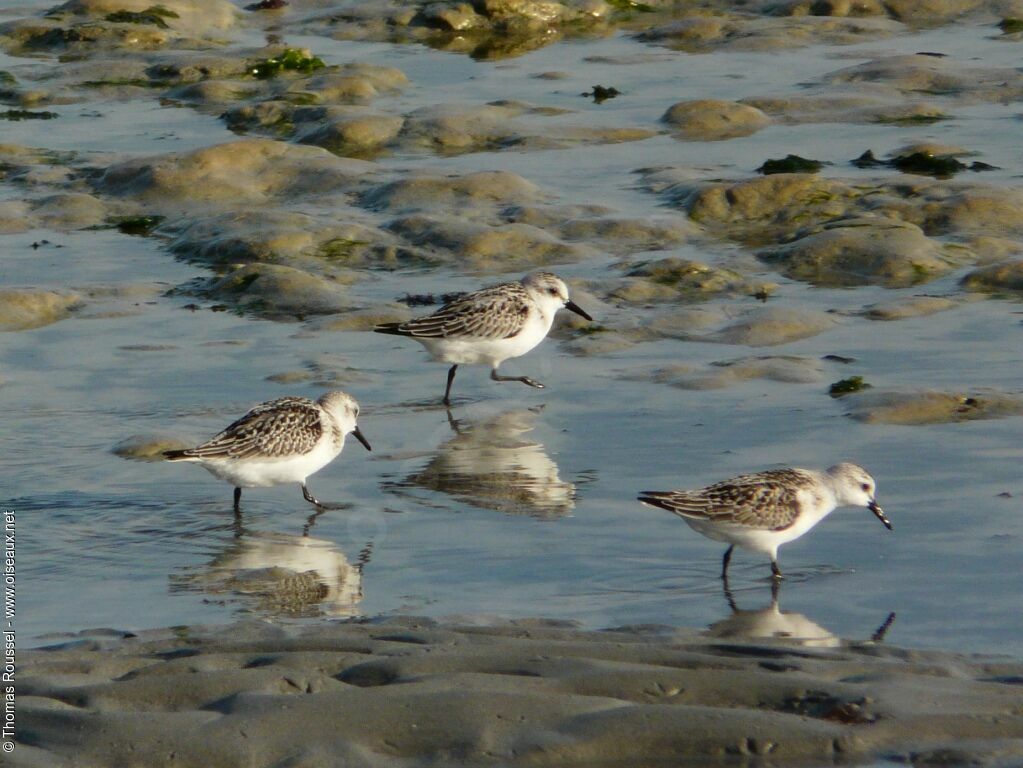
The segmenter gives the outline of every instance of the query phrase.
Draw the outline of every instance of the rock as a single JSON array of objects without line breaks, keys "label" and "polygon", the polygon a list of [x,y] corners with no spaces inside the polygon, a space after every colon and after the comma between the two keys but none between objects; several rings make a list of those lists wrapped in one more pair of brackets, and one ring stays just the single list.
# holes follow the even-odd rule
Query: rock
[{"label": "rock", "polygon": [[364,161],[337,157],[318,147],[294,146],[266,139],[245,139],[182,153],[173,153],[127,161],[110,167],[97,182],[98,189],[107,194],[145,202],[157,209],[202,206],[235,206],[241,203],[261,203],[280,197],[315,196],[351,186],[354,180],[373,171],[376,166]]},{"label": "rock", "polygon": [[[296,126],[296,138],[300,143],[320,146],[338,154],[349,156],[363,155],[381,149],[394,141],[405,123],[402,117],[368,113],[344,115],[332,115],[324,120],[318,120],[308,125],[300,123]],[[301,121],[303,115],[295,115],[296,120]]]},{"label": "rock", "polygon": [[699,100],[678,102],[668,109],[662,119],[674,128],[678,137],[690,140],[721,140],[750,135],[769,125],[771,121],[767,115],[757,108],[735,102],[703,99]]},{"label": "rock", "polygon": [[778,306],[769,306],[746,311],[741,319],[716,332],[694,338],[694,340],[709,341],[730,344],[739,344],[753,347],[778,345],[817,335],[833,327],[837,322],[831,315],[810,310],[794,309]]},{"label": "rock", "polygon": [[[226,0],[160,0],[156,3],[151,0],[71,0],[53,9],[51,13],[59,17],[65,14],[105,19],[112,14],[137,14],[149,12],[156,6],[165,12],[156,14],[168,28],[191,34],[198,34],[229,29],[234,26],[240,15],[239,10]],[[143,23],[154,23],[143,19]]]},{"label": "rock", "polygon": [[1023,96],[1023,73],[1016,69],[1005,68],[999,69],[966,66],[954,57],[941,57],[922,54],[892,56],[874,60],[837,71],[827,76],[824,81],[833,84],[880,84],[904,94],[942,94],[946,97],[967,97],[972,101],[1004,102],[1006,98],[1017,99]]},{"label": "rock", "polygon": [[952,194],[927,210],[926,227],[940,232],[994,236],[1023,236],[1023,190],[1011,188],[978,187],[959,190],[951,189]]},{"label": "rock", "polygon": [[758,255],[767,263],[781,264],[785,276],[819,285],[842,286],[877,283],[890,287],[903,287],[927,281],[950,271],[956,264],[945,256],[940,245],[929,238],[915,225],[888,219],[861,218],[836,221],[811,230],[793,242],[777,247],[762,250]]},{"label": "rock", "polygon": [[752,295],[763,289],[762,284],[736,271],[675,257],[639,263],[626,272],[628,278],[643,278],[630,280],[610,292],[611,298],[632,303],[645,303],[671,300],[700,301],[715,295]]},{"label": "rock", "polygon": [[515,223],[499,226],[489,226],[451,217],[417,214],[393,220],[387,228],[415,245],[436,253],[438,249],[451,252],[445,259],[474,270],[503,272],[551,264],[577,261],[591,254],[591,250],[581,245],[563,243],[544,231],[528,225]]},{"label": "rock", "polygon": [[599,244],[601,248],[610,252],[635,253],[639,251],[666,250],[683,242],[691,236],[693,229],[685,219],[652,218],[632,218],[602,215],[594,217],[578,218],[574,217],[560,222],[555,225],[563,238],[570,240],[581,240]]},{"label": "rock", "polygon": [[328,72],[322,72],[308,78],[297,80],[289,84],[287,91],[290,95],[301,94],[313,96],[318,103],[332,104],[360,102],[372,99],[381,93],[398,93],[408,85],[408,77],[400,69],[360,63],[350,63]]},{"label": "rock", "polygon": [[849,407],[849,416],[862,422],[907,425],[919,425],[949,423],[973,420],[1003,418],[1023,414],[1023,395],[997,392],[960,393],[923,390],[918,391],[871,390],[844,396],[840,401]]},{"label": "rock", "polygon": [[102,202],[93,196],[82,193],[60,193],[36,201],[33,207],[33,213],[40,225],[57,230],[71,230],[104,224],[106,217],[106,208]]},{"label": "rock", "polygon": [[925,124],[948,118],[946,112],[937,105],[922,101],[908,101],[903,97],[874,92],[845,94],[839,93],[832,87],[819,94],[774,97],[770,96],[744,98],[740,103],[759,108],[777,122],[792,124],[821,123],[858,123]]},{"label": "rock", "polygon": [[900,320],[929,315],[958,307],[961,302],[949,298],[936,296],[915,296],[875,304],[865,308],[862,314],[869,319],[885,321]]},{"label": "rock", "polygon": [[214,278],[202,293],[207,297],[232,303],[244,310],[271,317],[282,316],[303,318],[308,315],[336,313],[352,309],[352,305],[343,286],[332,280],[290,267],[271,264],[256,264],[240,267],[221,279]]},{"label": "rock", "polygon": [[304,262],[314,262],[318,251],[331,241],[346,239],[361,245],[374,245],[382,240],[394,242],[394,238],[379,230],[371,230],[354,222],[337,225],[327,224],[306,214],[292,212],[255,210],[236,213],[221,213],[189,219],[185,223],[177,225],[177,234],[170,244],[171,250],[182,257],[210,264],[269,262],[297,264]]},{"label": "rock", "polygon": [[973,271],[966,275],[961,283],[966,289],[974,291],[996,292],[1005,291],[1023,291],[1023,260],[1014,260],[1006,262],[990,265]]},{"label": "rock", "polygon": [[178,450],[192,447],[192,445],[172,437],[149,435],[133,435],[117,443],[110,451],[116,455],[126,459],[147,462],[157,462],[165,460],[163,452],[169,450]]},{"label": "rock", "polygon": [[0,202],[0,234],[12,234],[27,231],[36,225],[27,201],[15,200],[8,200]]},{"label": "rock", "polygon": [[0,290],[0,331],[15,331],[32,329],[51,324],[65,318],[82,303],[78,294],[34,289],[23,289],[7,288]]},{"label": "rock", "polygon": [[744,181],[702,184],[678,188],[679,202],[696,222],[709,226],[729,227],[739,240],[754,244],[762,240],[775,240],[811,221],[826,221],[846,214],[855,193],[840,182],[810,174],[774,174]]},{"label": "rock", "polygon": [[[821,364],[816,359],[785,356],[762,356],[715,362],[701,369],[695,370],[690,366],[672,366],[654,371],[652,377],[654,381],[687,390],[702,390],[726,388],[747,381],[757,379],[788,383],[815,383],[821,380],[823,373]],[[647,379],[651,374],[644,374],[642,378]]]},{"label": "rock", "polygon": [[526,205],[538,202],[543,198],[537,186],[518,175],[507,171],[483,171],[454,177],[415,175],[372,188],[362,196],[362,203],[372,209],[400,213],[445,210],[463,216],[471,215],[474,207],[484,204],[489,207],[498,206]]}]

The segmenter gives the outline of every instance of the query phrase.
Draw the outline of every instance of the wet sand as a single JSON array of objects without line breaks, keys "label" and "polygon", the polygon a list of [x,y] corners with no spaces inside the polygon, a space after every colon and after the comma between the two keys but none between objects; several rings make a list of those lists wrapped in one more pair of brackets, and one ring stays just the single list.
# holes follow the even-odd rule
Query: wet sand
[{"label": "wet sand", "polygon": [[915,765],[1018,765],[1023,759],[1022,664],[1005,660],[894,648],[873,640],[845,643],[800,616],[769,610],[740,612],[702,632],[649,625],[588,632],[554,620],[523,620],[490,626],[398,617],[382,621],[287,627],[254,621],[223,627],[179,627],[124,636],[114,631],[86,632],[24,655],[19,671],[19,766],[175,766],[179,768],[476,765],[554,766],[721,765],[872,765],[882,761]]}]

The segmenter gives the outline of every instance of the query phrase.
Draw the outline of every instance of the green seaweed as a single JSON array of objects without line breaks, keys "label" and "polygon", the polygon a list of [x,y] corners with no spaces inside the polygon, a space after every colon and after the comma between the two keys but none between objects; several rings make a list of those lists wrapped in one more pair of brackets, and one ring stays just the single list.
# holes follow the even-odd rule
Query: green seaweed
[{"label": "green seaweed", "polygon": [[113,224],[121,233],[132,235],[147,236],[164,220],[165,216],[155,215],[139,215],[141,216],[123,217],[113,220]]},{"label": "green seaweed", "polygon": [[59,115],[53,112],[43,111],[35,112],[27,110],[17,109],[12,109],[4,112],[0,112],[0,120],[8,120],[15,121],[35,119],[36,120],[48,120],[57,118]]},{"label": "green seaweed", "polygon": [[249,73],[258,79],[269,79],[275,77],[283,71],[292,71],[306,73],[311,72],[326,66],[321,58],[314,56],[307,56],[297,49],[287,48],[278,56],[269,58],[251,64],[248,69]]},{"label": "green seaweed", "polygon": [[0,69],[0,85],[12,85],[16,83],[15,77],[8,72]]},{"label": "green seaweed", "polygon": [[1004,34],[1013,34],[1023,32],[1023,18],[1006,17],[998,25],[998,26]]},{"label": "green seaweed", "polygon": [[858,392],[872,387],[870,384],[865,382],[862,376],[853,376],[833,383],[829,388],[829,395],[834,398],[838,398],[850,393]]},{"label": "green seaweed", "polygon": [[105,17],[106,21],[113,23],[125,23],[154,25],[162,29],[167,29],[168,25],[165,18],[179,18],[177,13],[157,4],[139,12],[122,10],[111,13]]},{"label": "green seaweed", "polygon": [[633,0],[607,0],[608,4],[617,11],[627,12],[632,11],[644,13],[648,13],[655,12],[656,9],[651,5]]},{"label": "green seaweed", "polygon": [[817,173],[823,166],[823,162],[808,159],[789,153],[784,159],[768,159],[756,170],[764,175],[783,173]]}]

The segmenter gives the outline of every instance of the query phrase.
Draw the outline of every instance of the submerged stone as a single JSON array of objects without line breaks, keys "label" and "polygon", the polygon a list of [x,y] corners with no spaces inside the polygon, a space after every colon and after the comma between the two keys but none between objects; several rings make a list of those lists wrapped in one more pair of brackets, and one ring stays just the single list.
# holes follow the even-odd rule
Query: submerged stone
[{"label": "submerged stone", "polygon": [[[789,356],[757,356],[725,361],[717,361],[699,369],[683,365],[659,369],[652,373],[652,380],[677,388],[688,390],[701,390],[720,389],[738,385],[748,381],[761,380],[798,384],[817,383],[822,377],[822,367],[818,361],[808,358]],[[644,373],[642,378],[647,379],[651,374]]]},{"label": "submerged stone", "polygon": [[842,403],[850,408],[849,416],[862,422],[907,425],[924,425],[986,419],[1004,418],[1023,414],[1023,395],[989,391],[973,393],[945,392],[928,390],[914,391],[874,390],[854,394],[842,399]]},{"label": "submerged stone", "polygon": [[770,124],[771,120],[767,115],[757,108],[735,102],[707,99],[678,102],[668,109],[662,119],[674,128],[678,137],[690,140],[722,140],[751,135]]},{"label": "submerged stone", "polygon": [[1016,292],[1023,291],[1023,260],[1015,260],[982,267],[967,274],[962,280],[962,284],[966,289],[974,291],[997,292],[1007,291]]},{"label": "submerged stone", "polygon": [[230,302],[244,311],[271,317],[288,317],[303,318],[309,315],[337,313],[352,309],[353,305],[344,286],[331,279],[291,267],[272,264],[245,265],[221,278],[214,278],[201,293],[206,297]]},{"label": "submerged stone", "polygon": [[937,296],[915,296],[874,304],[864,309],[863,315],[871,320],[888,321],[900,320],[929,315],[958,307],[961,302],[950,298]]},{"label": "submerged stone", "polygon": [[940,245],[926,236],[918,226],[895,220],[863,218],[837,221],[803,235],[791,243],[761,251],[758,256],[769,263],[781,264],[784,274],[792,278],[823,285],[843,286],[877,283],[891,287],[902,287],[930,280],[953,269],[956,262],[945,256]]},{"label": "submerged stone", "polygon": [[127,161],[108,168],[98,180],[97,186],[102,192],[145,202],[155,209],[265,202],[280,197],[314,196],[351,186],[354,180],[374,170],[375,166],[368,162],[338,157],[318,147],[295,146],[264,139],[245,139],[182,153],[172,153]]},{"label": "submerged stone", "polygon": [[744,311],[740,319],[713,333],[692,337],[695,340],[760,347],[778,345],[814,336],[834,327],[837,321],[834,317],[828,314],[811,310],[767,306]]},{"label": "submerged stone", "polygon": [[14,331],[27,330],[48,325],[68,317],[74,309],[81,305],[81,299],[77,294],[35,289],[25,289],[8,288],[0,290],[0,331]]}]

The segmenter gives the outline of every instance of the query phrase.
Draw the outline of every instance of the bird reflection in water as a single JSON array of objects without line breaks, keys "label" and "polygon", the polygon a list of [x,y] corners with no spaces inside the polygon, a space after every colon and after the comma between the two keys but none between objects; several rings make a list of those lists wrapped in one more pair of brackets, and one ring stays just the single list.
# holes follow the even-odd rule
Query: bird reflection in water
[{"label": "bird reflection in water", "polygon": [[372,542],[367,542],[353,565],[333,541],[308,536],[308,532],[321,510],[310,516],[301,536],[275,532],[248,531],[242,524],[240,517],[236,517],[234,528],[235,535],[225,549],[207,564],[171,577],[171,591],[202,592],[225,604],[242,604],[243,610],[266,616],[297,618],[328,617],[345,618],[359,615],[362,598],[362,573],[372,554]]},{"label": "bird reflection in water", "polygon": [[441,444],[426,466],[398,482],[383,484],[385,490],[400,493],[417,488],[443,493],[472,506],[512,514],[551,519],[569,514],[575,506],[576,485],[560,479],[558,466],[547,453],[543,444],[524,436],[534,428],[538,409],[508,411],[470,423],[463,419],[456,420],[448,410],[448,421],[454,436]]},{"label": "bird reflection in water", "polygon": [[[845,641],[800,613],[782,611],[779,606],[780,584],[776,581],[772,584],[770,604],[765,607],[755,610],[740,609],[737,605],[727,579],[723,579],[724,596],[731,610],[731,615],[710,625],[704,634],[709,637],[721,639],[744,639],[773,640],[806,647],[840,647]],[[895,618],[895,613],[891,612],[870,637],[870,642],[882,643]]]}]

